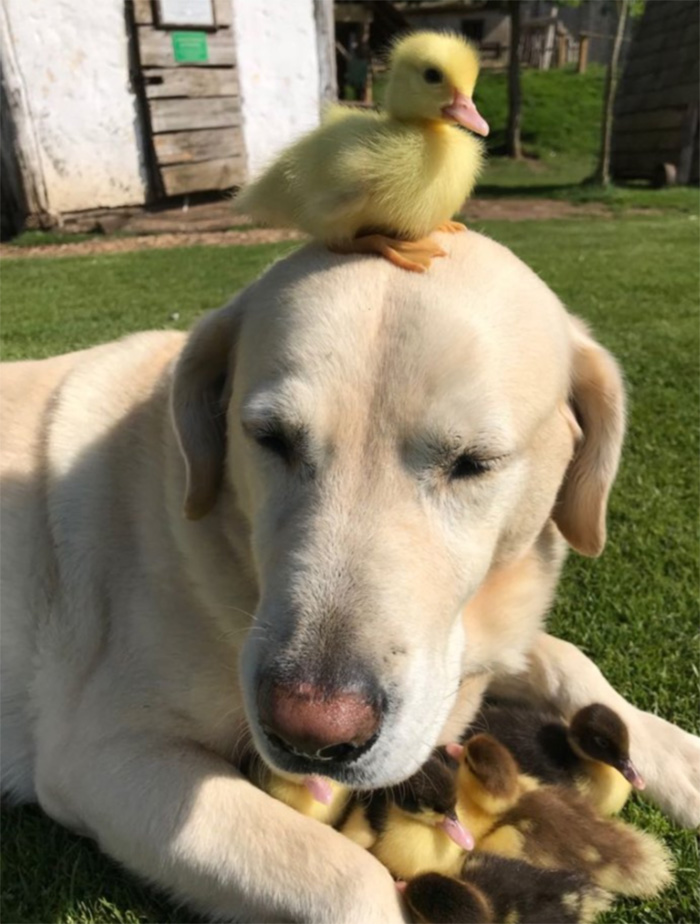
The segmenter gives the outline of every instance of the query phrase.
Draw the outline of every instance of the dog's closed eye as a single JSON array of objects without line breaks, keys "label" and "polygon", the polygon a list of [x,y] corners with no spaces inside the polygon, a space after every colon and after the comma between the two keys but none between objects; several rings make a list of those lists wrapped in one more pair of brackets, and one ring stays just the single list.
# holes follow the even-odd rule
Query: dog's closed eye
[{"label": "dog's closed eye", "polygon": [[448,473],[449,480],[460,480],[479,476],[490,470],[491,466],[489,462],[469,453],[463,453],[453,462]]},{"label": "dog's closed eye", "polygon": [[298,463],[304,462],[307,454],[307,434],[303,427],[283,421],[276,417],[264,418],[258,417],[242,421],[243,430],[249,438],[257,444],[265,453],[278,458],[288,467],[294,466]]}]

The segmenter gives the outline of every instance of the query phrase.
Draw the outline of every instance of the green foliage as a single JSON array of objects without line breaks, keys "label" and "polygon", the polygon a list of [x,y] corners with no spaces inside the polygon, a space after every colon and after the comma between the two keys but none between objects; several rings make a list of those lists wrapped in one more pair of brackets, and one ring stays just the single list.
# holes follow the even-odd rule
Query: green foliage
[{"label": "green foliage", "polygon": [[[579,74],[571,67],[547,71],[528,69],[522,71],[522,138],[525,155],[544,157],[552,153],[569,156],[596,155],[599,144],[601,109],[605,75],[604,67],[591,65],[585,74]],[[475,93],[475,99],[480,110],[492,128],[488,141],[488,150],[495,155],[504,150],[507,117],[507,74],[484,70],[479,78]]]},{"label": "green foliage", "polygon": [[[697,562],[696,516],[699,499],[698,473],[697,226],[691,215],[668,218],[472,224],[511,247],[553,287],[574,312],[585,318],[623,363],[630,397],[630,428],[620,476],[612,497],[607,550],[599,561],[570,556],[551,620],[551,629],[583,647],[625,696],[691,729],[698,725]],[[291,249],[289,243],[256,247],[198,248],[61,259],[4,260],[3,265],[3,329],[6,357],[38,357],[152,327],[188,326],[201,311],[220,304],[271,260]],[[59,828],[34,808],[4,810],[2,847],[3,885],[0,916],[3,921],[78,924],[192,921],[192,913],[176,908],[99,854],[92,844]],[[651,806],[636,799],[624,815],[666,841],[677,859],[676,883],[657,900],[620,902],[604,919],[610,924],[676,924],[700,920],[697,892],[698,849],[694,833],[679,831]]]}]

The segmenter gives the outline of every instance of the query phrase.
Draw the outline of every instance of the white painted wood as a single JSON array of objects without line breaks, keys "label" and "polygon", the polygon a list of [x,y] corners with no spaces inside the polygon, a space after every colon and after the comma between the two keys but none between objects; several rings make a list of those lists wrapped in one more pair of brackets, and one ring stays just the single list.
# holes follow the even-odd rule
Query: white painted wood
[{"label": "white painted wood", "polygon": [[319,66],[313,0],[233,0],[235,38],[245,142],[249,170],[254,174],[264,167],[279,151],[306,131],[319,124],[321,103],[319,85]]},{"label": "white painted wood", "polygon": [[146,171],[142,156],[137,102],[130,83],[127,34],[123,0],[100,0],[96,3],[77,0],[2,0],[2,33],[10,49],[3,48],[3,69],[7,73],[13,60],[15,98],[23,111],[19,142],[28,165],[31,186],[39,193],[31,209],[56,214],[93,208],[144,204],[146,195]]},{"label": "white painted wood", "polygon": [[214,28],[216,23],[213,0],[155,0],[158,15],[157,20],[158,25],[167,27]]}]

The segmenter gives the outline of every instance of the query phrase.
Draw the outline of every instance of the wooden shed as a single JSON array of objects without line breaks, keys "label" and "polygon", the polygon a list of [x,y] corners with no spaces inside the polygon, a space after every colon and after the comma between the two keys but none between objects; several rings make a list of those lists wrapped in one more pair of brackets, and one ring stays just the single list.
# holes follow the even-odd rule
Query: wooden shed
[{"label": "wooden shed", "polygon": [[169,22],[159,15],[160,5],[147,0],[134,0],[126,9],[134,15],[130,23],[135,55],[133,76],[136,80],[144,106],[145,140],[156,195],[172,196],[203,190],[227,189],[244,182],[246,170],[233,24],[233,8],[230,0],[216,0],[208,6],[210,17],[197,24],[200,31],[178,30],[178,21]]},{"label": "wooden shed", "polygon": [[73,0],[0,0],[0,104],[3,130],[0,136],[2,236],[17,232],[25,221],[36,227],[67,226],[113,210],[133,212],[193,194],[216,197],[256,172],[287,144],[318,123],[324,101],[335,96],[332,0]]},{"label": "wooden shed", "polygon": [[647,0],[645,11],[634,35],[616,97],[612,146],[611,171],[614,179],[647,179],[658,184],[698,182],[698,126],[700,5],[694,0]]}]

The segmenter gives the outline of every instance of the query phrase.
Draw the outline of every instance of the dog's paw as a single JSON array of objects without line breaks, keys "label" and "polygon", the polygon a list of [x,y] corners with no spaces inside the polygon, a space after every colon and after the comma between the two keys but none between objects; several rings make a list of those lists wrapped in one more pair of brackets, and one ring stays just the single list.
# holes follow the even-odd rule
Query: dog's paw
[{"label": "dog's paw", "polygon": [[632,730],[633,760],[646,781],[646,794],[666,813],[679,824],[687,828],[700,828],[700,738],[684,731],[676,726],[649,713],[637,712]]}]

